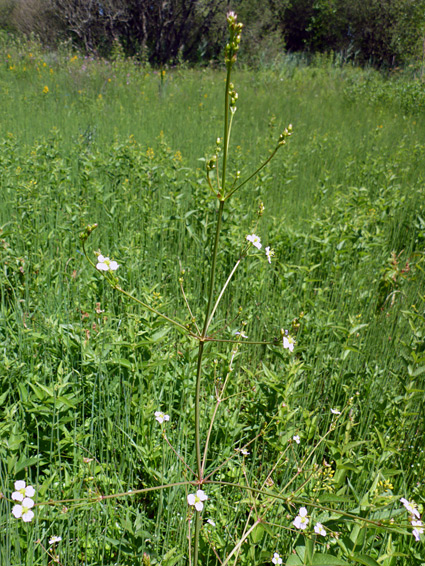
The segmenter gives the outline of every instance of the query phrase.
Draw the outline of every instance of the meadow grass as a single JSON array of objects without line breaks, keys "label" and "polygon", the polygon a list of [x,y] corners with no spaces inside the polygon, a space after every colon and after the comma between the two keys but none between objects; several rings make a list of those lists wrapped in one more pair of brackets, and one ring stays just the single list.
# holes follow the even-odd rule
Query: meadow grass
[{"label": "meadow grass", "polygon": [[[224,72],[212,69],[172,69],[162,74],[127,61],[104,62],[51,54],[3,45],[1,70],[0,213],[2,263],[0,327],[1,356],[0,491],[9,496],[16,478],[37,484],[38,501],[91,497],[181,481],[187,472],[165,444],[153,415],[159,408],[171,414],[170,439],[189,465],[195,468],[193,400],[195,349],[186,337],[115,293],[85,262],[77,234],[89,223],[100,224],[88,243],[119,261],[121,285],[157,309],[189,324],[178,281],[184,268],[185,290],[197,318],[205,307],[206,289],[200,275],[208,270],[216,211],[199,158],[209,157],[222,133],[221,114]],[[258,72],[239,70],[233,75],[240,98],[232,140],[231,167],[244,173],[255,168],[290,121],[295,133],[273,162],[238,193],[223,218],[223,247],[218,257],[218,279],[225,280],[255,222],[258,203],[263,200],[266,212],[257,231],[277,252],[272,267],[258,259],[243,262],[222,302],[212,334],[228,323],[227,339],[246,321],[246,333],[254,340],[280,339],[280,328],[289,328],[297,340],[296,355],[291,358],[274,345],[239,349],[235,372],[212,436],[210,470],[252,439],[249,458],[236,457],[219,473],[219,480],[257,485],[297,433],[303,447],[313,447],[332,425],[329,407],[346,408],[336,428],[312,457],[311,480],[301,493],[324,502],[335,499],[347,510],[384,500],[397,506],[400,495],[424,501],[424,245],[425,241],[424,176],[425,129],[420,91],[405,102],[403,94],[415,92],[408,81],[387,82],[370,72],[324,64],[314,67],[286,65]],[[152,564],[187,564],[187,487],[82,505],[40,506],[33,523],[24,525],[12,518],[9,502],[0,501],[1,564],[48,564],[51,559],[42,547],[53,534],[63,536],[58,550],[61,564],[140,564],[146,552]],[[208,515],[217,527],[204,526],[201,548],[204,564],[218,564],[213,548],[221,555],[232,548],[244,524],[246,495],[209,486]],[[384,566],[423,563],[423,546],[407,534],[398,538],[374,528],[361,535],[354,525],[348,536],[330,541],[331,550],[364,551]],[[227,372],[230,348],[225,342],[207,353],[204,417],[211,411],[215,382]],[[272,526],[250,538],[239,557],[241,564],[268,564],[275,549]],[[290,481],[300,462],[299,448],[291,444],[273,479],[278,486]],[[289,557],[301,539],[295,531],[279,530],[279,554]],[[282,504],[274,509],[270,523],[280,524],[290,510]],[[337,517],[328,524],[338,532]]]}]

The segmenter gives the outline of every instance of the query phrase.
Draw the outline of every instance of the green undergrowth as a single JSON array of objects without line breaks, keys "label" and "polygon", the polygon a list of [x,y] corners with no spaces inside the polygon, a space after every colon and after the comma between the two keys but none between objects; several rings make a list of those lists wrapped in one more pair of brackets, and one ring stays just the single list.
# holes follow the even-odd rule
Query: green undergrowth
[{"label": "green undergrowth", "polygon": [[[121,287],[185,324],[190,324],[178,283],[183,269],[185,291],[196,317],[204,311],[206,292],[200,277],[209,267],[216,207],[206,185],[202,160],[217,135],[219,99],[215,98],[224,77],[220,72],[178,70],[161,78],[149,70],[112,66],[123,84],[108,83],[109,68],[80,83],[83,62],[75,59],[56,80],[58,69],[33,71],[30,85],[23,69],[0,71],[1,88],[9,93],[1,112],[10,133],[0,139],[1,241],[0,308],[0,491],[9,495],[17,478],[36,484],[38,502],[124,492],[182,480],[186,471],[166,445],[152,414],[161,408],[170,414],[169,438],[191,467],[195,465],[192,397],[196,351],[191,341],[113,291],[85,261],[77,234],[88,224],[99,223],[87,246],[118,260]],[[244,260],[223,299],[210,333],[229,340],[246,320],[249,339],[276,340],[276,345],[243,348],[236,355],[234,373],[212,434],[209,469],[228,457],[230,461],[214,476],[222,481],[260,484],[293,435],[299,435],[303,449],[323,439],[311,459],[309,483],[302,474],[293,483],[300,493],[353,511],[364,502],[406,496],[423,504],[425,333],[425,220],[423,178],[425,145],[423,119],[378,96],[373,99],[336,70],[297,68],[263,75],[239,72],[241,127],[235,127],[235,144],[242,168],[253,167],[279,133],[281,122],[293,121],[295,134],[276,160],[238,194],[223,217],[223,246],[218,258],[218,280],[225,280],[255,223],[257,205],[262,199],[266,209],[257,233],[277,252],[271,267],[262,256]],[[31,525],[13,519],[8,501],[0,502],[1,564],[49,564],[48,555],[36,541],[60,534],[62,565],[139,565],[145,552],[156,565],[186,564],[187,513],[184,486],[84,505],[42,506]],[[205,524],[201,538],[206,564],[218,564],[213,548],[221,554],[230,549],[244,523],[246,494],[210,486],[207,513],[217,527]],[[423,564],[422,546],[409,535],[396,539],[373,528],[363,535],[354,524],[350,536],[329,542],[335,554],[344,547],[354,554],[366,552],[384,566]],[[214,385],[227,371],[231,347],[224,343],[206,352],[204,406],[208,411],[214,399]],[[268,564],[275,549],[267,527],[251,536],[240,555],[240,564]],[[300,448],[295,445],[279,463],[272,478],[277,487],[286,484],[296,472]],[[289,557],[299,540],[294,532],[281,530],[279,553]],[[295,356],[290,357],[278,345],[283,327],[296,336]],[[270,522],[277,524],[292,510],[282,503],[274,508]],[[344,412],[336,429],[324,438],[332,421],[329,406]],[[126,95],[127,71],[139,92]],[[234,451],[252,440],[245,460]],[[337,515],[328,523],[338,532]]]}]

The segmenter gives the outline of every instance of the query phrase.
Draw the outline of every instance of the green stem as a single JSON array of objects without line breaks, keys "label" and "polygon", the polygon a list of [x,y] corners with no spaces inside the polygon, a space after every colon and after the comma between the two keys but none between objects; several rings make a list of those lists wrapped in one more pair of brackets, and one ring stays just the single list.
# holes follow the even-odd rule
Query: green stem
[{"label": "green stem", "polygon": [[221,291],[218,297],[210,315],[205,329],[205,332],[207,332],[210,324],[211,324],[214,315],[217,308],[226,289],[237,268],[242,260],[242,258],[240,258],[236,263],[230,274]]},{"label": "green stem", "polygon": [[229,142],[228,137],[229,139],[229,88],[231,72],[232,65],[228,62],[227,68],[227,72],[225,92],[225,108],[224,131],[224,150],[223,157],[222,174],[222,178],[221,189],[224,195],[225,189],[226,173],[228,150]]},{"label": "green stem", "polygon": [[202,482],[202,461],[201,457],[200,434],[200,392],[202,369],[202,361],[204,345],[203,341],[199,341],[198,352],[197,369],[196,380],[195,405],[195,433],[196,455],[197,460],[198,482]]},{"label": "green stem", "polygon": [[280,146],[278,145],[273,151],[267,160],[261,165],[245,180],[232,190],[231,191],[230,193],[226,195],[225,199],[227,200],[229,198],[238,190],[243,186],[255,176],[269,163],[274,156],[278,150]]},{"label": "green stem", "polygon": [[222,563],[222,566],[225,566],[229,561],[232,556],[237,552],[251,533],[256,527],[259,523],[260,524],[262,519],[257,519],[250,528],[239,541],[228,556],[227,557]]},{"label": "green stem", "polygon": [[[126,296],[139,304],[149,311],[166,320],[170,323],[182,329],[187,333],[193,337],[197,337],[193,333],[189,331],[187,327],[163,314],[154,308],[148,305],[139,299],[133,296],[129,293],[123,289],[116,283],[112,282],[108,277],[106,273],[102,271],[101,274],[105,277],[112,287]],[[84,242],[83,242],[82,246],[84,254],[87,260],[97,272],[99,272],[92,260],[89,257],[86,250]]]},{"label": "green stem", "polygon": [[210,281],[208,295],[208,302],[206,311],[205,316],[205,320],[202,334],[202,338],[205,338],[208,327],[209,318],[213,297],[215,277],[216,263],[217,256],[218,252],[218,244],[224,206],[224,201],[220,201],[218,210],[218,214],[215,237],[213,250],[213,254],[210,275]]},{"label": "green stem", "polygon": [[194,555],[194,563],[193,561],[194,566],[198,566],[199,541],[199,537],[201,524],[201,519],[200,512],[196,512],[195,529],[195,534]]},{"label": "green stem", "polygon": [[[208,300],[203,329],[200,339],[198,349],[195,402],[195,435],[196,453],[198,477],[198,484],[202,486],[203,474],[200,434],[200,396],[202,372],[202,361],[206,334],[208,329],[213,298],[217,255],[218,253],[218,245],[224,206],[224,200],[223,195],[219,195],[220,201],[218,212],[215,236],[213,248],[208,295]],[[227,71],[225,101],[224,147],[221,190],[224,194],[225,186],[228,149],[229,127],[229,118],[228,114],[229,110],[229,89],[231,70],[231,64],[228,64]],[[201,522],[200,514],[197,512],[196,516],[194,550],[194,566],[198,566],[199,537]],[[220,186],[218,186],[218,191],[220,194]]]}]

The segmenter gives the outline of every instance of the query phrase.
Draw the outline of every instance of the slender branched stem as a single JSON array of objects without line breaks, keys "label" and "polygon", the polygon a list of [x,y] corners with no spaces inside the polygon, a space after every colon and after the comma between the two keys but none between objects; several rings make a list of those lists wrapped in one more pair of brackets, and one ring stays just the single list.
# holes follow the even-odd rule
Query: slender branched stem
[{"label": "slender branched stem", "polygon": [[84,502],[89,503],[97,502],[105,500],[136,495],[142,493],[172,488],[173,487],[189,485],[194,485],[194,481],[181,481],[152,487],[127,491],[114,494],[104,495],[98,495],[87,499],[86,497],[80,498],[74,498],[58,500],[52,500],[36,503],[33,507],[44,506],[50,506]]},{"label": "slender branched stem", "polygon": [[205,331],[206,333],[211,323],[216,310],[226,289],[232,278],[236,270],[240,264],[243,258],[242,256],[236,263],[230,274],[223,287],[209,316]]},{"label": "slender branched stem", "polygon": [[259,173],[273,158],[277,152],[280,146],[279,144],[272,152],[265,162],[261,165],[246,179],[236,187],[228,193],[225,197],[226,201],[228,199],[237,191]]},{"label": "slender branched stem", "polygon": [[[142,306],[147,310],[166,320],[168,322],[182,329],[187,333],[193,337],[196,337],[196,335],[189,331],[187,327],[180,323],[170,318],[154,308],[135,297],[120,287],[117,282],[113,281],[108,277],[107,272],[100,272],[113,288]],[[82,244],[83,251],[85,256],[88,261],[97,272],[99,271],[93,261],[89,257],[86,250],[84,241]]]},{"label": "slender branched stem", "polygon": [[258,525],[262,522],[262,518],[258,518],[253,524],[248,531],[245,532],[245,533],[238,542],[230,553],[222,563],[222,566],[225,566],[229,561],[232,556],[238,551],[245,541],[257,526]]},{"label": "slender branched stem", "polygon": [[198,334],[199,336],[201,332],[196,322],[196,320],[192,312],[191,308],[184,290],[183,282],[182,278],[179,278],[179,282],[183,298],[190,315],[193,323],[194,324]]},{"label": "slender branched stem", "polygon": [[163,435],[163,436],[165,440],[170,448],[188,471],[190,471],[193,475],[194,476],[196,475],[194,471],[192,469],[178,453],[173,446],[169,440],[164,430]]}]

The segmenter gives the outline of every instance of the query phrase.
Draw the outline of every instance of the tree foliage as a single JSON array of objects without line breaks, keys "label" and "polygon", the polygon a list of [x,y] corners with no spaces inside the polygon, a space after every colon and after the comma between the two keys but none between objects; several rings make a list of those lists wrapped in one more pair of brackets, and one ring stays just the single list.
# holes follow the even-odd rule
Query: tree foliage
[{"label": "tree foliage", "polygon": [[109,55],[118,41],[127,55],[142,54],[152,63],[157,65],[185,60],[191,62],[209,61],[217,56],[223,48],[225,28],[225,14],[228,9],[236,10],[249,32],[243,56],[250,62],[260,62],[263,51],[273,56],[283,49],[310,53],[336,51],[361,63],[371,63],[378,66],[390,66],[405,63],[415,57],[423,57],[425,29],[425,0],[306,0],[266,0],[261,4],[254,0],[91,0],[0,0],[0,27],[38,35],[47,43],[70,37],[75,45],[92,54]]}]

